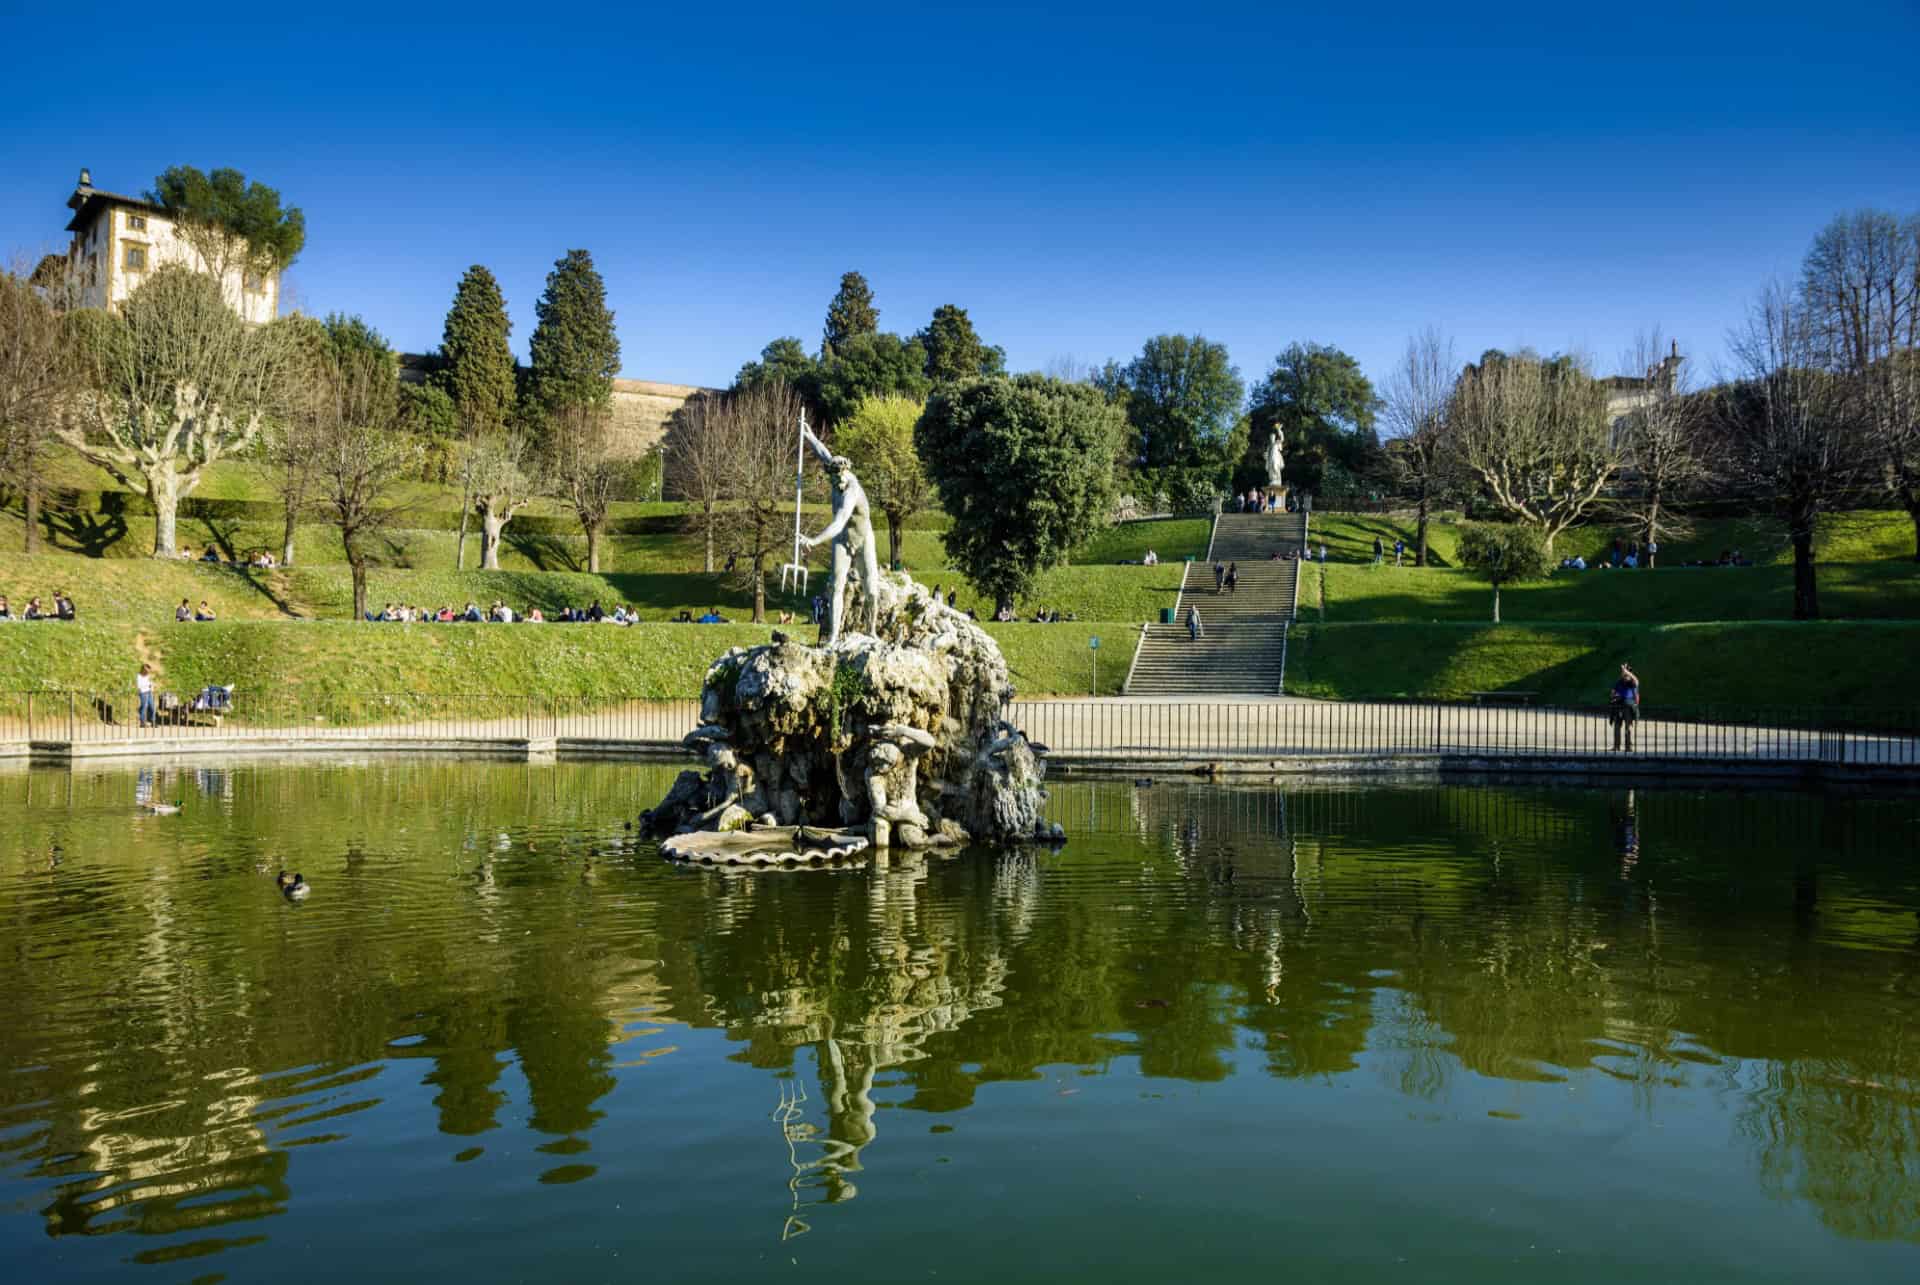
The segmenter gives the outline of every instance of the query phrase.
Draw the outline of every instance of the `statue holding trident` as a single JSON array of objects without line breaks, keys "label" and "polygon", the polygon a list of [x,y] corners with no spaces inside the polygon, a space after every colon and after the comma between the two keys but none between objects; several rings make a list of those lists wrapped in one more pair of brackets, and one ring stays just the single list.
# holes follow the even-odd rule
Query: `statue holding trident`
[{"label": "statue holding trident", "polygon": [[827,599],[829,615],[825,645],[831,646],[841,638],[849,574],[858,575],[864,595],[864,633],[877,633],[880,578],[868,499],[846,456],[835,455],[809,430],[803,414],[799,423],[802,439],[824,466],[831,486],[833,517],[818,537],[798,536],[798,543],[807,550],[832,541],[831,580]]}]

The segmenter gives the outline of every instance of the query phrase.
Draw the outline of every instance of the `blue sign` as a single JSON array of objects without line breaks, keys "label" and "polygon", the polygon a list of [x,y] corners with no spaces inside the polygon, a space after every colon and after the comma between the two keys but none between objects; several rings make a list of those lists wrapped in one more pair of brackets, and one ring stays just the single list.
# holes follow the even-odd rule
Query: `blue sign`
[{"label": "blue sign", "polygon": [[1091,636],[1089,639],[1089,645],[1090,649],[1097,650],[1100,645],[1100,638],[1097,636]]}]

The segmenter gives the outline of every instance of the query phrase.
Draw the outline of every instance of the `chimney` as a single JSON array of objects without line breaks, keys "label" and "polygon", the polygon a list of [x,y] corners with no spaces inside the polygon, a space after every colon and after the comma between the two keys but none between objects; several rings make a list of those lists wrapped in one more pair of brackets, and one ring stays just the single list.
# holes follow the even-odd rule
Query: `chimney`
[{"label": "chimney", "polygon": [[78,187],[83,190],[91,189],[92,185],[91,183],[90,170],[84,166],[80,171],[78,183]]},{"label": "chimney", "polygon": [[1679,356],[1677,348],[1677,338],[1671,339],[1671,346],[1670,357],[1674,360],[1678,360]]}]

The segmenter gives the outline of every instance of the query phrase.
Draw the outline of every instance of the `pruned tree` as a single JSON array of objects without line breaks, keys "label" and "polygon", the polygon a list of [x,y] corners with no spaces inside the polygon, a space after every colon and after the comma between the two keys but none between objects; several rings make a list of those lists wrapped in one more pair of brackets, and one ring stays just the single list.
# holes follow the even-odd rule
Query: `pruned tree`
[{"label": "pruned tree", "polygon": [[452,400],[461,445],[453,452],[455,470],[462,485],[461,518],[457,543],[457,568],[464,569],[468,518],[473,506],[477,443],[498,437],[505,432],[516,394],[515,362],[509,343],[511,324],[498,282],[485,266],[475,264],[462,276],[446,319],[435,379]]},{"label": "pruned tree", "polygon": [[1426,567],[1429,559],[1429,528],[1434,505],[1450,490],[1455,479],[1454,461],[1447,448],[1446,418],[1457,370],[1453,342],[1431,326],[1408,340],[1406,350],[1387,380],[1382,408],[1391,434],[1386,456],[1401,486],[1413,497],[1416,507],[1415,566]]},{"label": "pruned tree", "polygon": [[393,357],[362,347],[332,347],[318,367],[314,400],[315,411],[302,434],[318,503],[338,532],[352,578],[353,620],[364,620],[367,610],[367,575],[373,537],[394,523],[406,507],[399,499],[401,484],[418,466],[421,443],[397,429],[399,398]]},{"label": "pruned tree", "polygon": [[671,416],[663,442],[666,493],[687,503],[687,524],[704,538],[704,572],[713,573],[719,509],[727,497],[730,483],[724,395],[703,393],[692,397]]},{"label": "pruned tree", "polygon": [[1541,579],[1550,574],[1552,562],[1542,529],[1536,524],[1510,523],[1469,523],[1462,528],[1457,550],[1461,562],[1489,583],[1493,591],[1492,623],[1501,624],[1500,597],[1503,585]]},{"label": "pruned tree", "polygon": [[1062,383],[1037,374],[961,381],[933,395],[916,428],[915,446],[954,523],[943,537],[948,554],[981,591],[992,596],[999,607],[1011,607],[1043,571],[1060,563],[1106,521],[1112,503],[1113,479],[1110,470],[1088,464],[1111,459],[1125,422],[1120,412],[1094,386]]},{"label": "pruned tree", "polygon": [[851,459],[871,502],[886,515],[889,531],[890,562],[899,562],[906,521],[928,505],[934,489],[914,445],[914,431],[925,404],[905,397],[889,396],[863,400],[850,418],[838,427],[834,440],[836,449]]},{"label": "pruned tree", "polygon": [[1620,457],[1606,414],[1606,390],[1570,355],[1545,359],[1526,353],[1512,355],[1490,350],[1477,365],[1469,365],[1456,382],[1446,417],[1446,441],[1456,463],[1482,487],[1496,506],[1516,519],[1539,527],[1549,553],[1558,534],[1587,516],[1617,472]]},{"label": "pruned tree", "polygon": [[611,409],[587,404],[570,404],[546,412],[544,458],[553,491],[568,501],[581,525],[587,542],[587,571],[597,574],[601,569],[601,544],[610,507],[631,470],[616,449]]},{"label": "pruned tree", "polygon": [[305,245],[304,215],[299,208],[282,208],[278,191],[259,182],[249,182],[241,171],[225,167],[206,174],[191,166],[173,166],[157,177],[147,199],[164,210],[181,238],[195,250],[223,289],[229,273],[266,275],[289,267]]},{"label": "pruned tree", "polygon": [[1903,218],[1884,211],[1863,209],[1836,217],[1817,237],[1803,265],[1799,299],[1814,333],[1822,366],[1844,377],[1848,412],[1865,435],[1880,465],[1880,482],[1888,494],[1907,512],[1915,530],[1915,558],[1920,561],[1920,213]]},{"label": "pruned tree", "polygon": [[291,331],[279,325],[249,326],[227,307],[216,281],[177,264],[156,269],[117,314],[106,314],[91,328],[90,389],[78,400],[79,414],[60,428],[61,440],[124,484],[144,490],[156,513],[155,557],[172,557],[175,551],[178,503],[198,485],[207,466],[250,444],[285,393],[296,350]]},{"label": "pruned tree", "polygon": [[1702,481],[1706,473],[1699,449],[1702,402],[1692,394],[1684,360],[1679,356],[1677,344],[1670,344],[1656,327],[1637,336],[1633,347],[1622,358],[1626,371],[1638,371],[1645,382],[1639,402],[1616,425],[1622,464],[1618,509],[1632,525],[1642,550],[1691,533],[1691,524],[1674,504]]},{"label": "pruned tree", "polygon": [[1728,337],[1739,378],[1715,391],[1711,404],[1709,456],[1724,488],[1766,507],[1784,527],[1794,552],[1793,618],[1816,619],[1820,616],[1814,549],[1814,535],[1820,515],[1874,476],[1876,462],[1846,411],[1844,381],[1821,367],[1823,338],[1816,317],[1789,290],[1776,284],[1767,288],[1752,307],[1745,325]]},{"label": "pruned tree", "polygon": [[44,458],[63,417],[71,412],[80,372],[74,330],[67,322],[60,292],[36,286],[25,272],[0,272],[0,482],[19,492],[23,499],[24,553],[38,553]]},{"label": "pruned tree", "polygon": [[770,560],[775,562],[790,547],[798,421],[803,406],[795,390],[775,380],[725,395],[710,428],[726,443],[726,504],[718,510],[718,530],[727,548],[736,557],[735,582],[744,584],[752,596],[754,622],[765,622],[765,579]]},{"label": "pruned tree", "polygon": [[469,490],[471,506],[481,525],[481,570],[499,570],[499,546],[505,527],[524,505],[539,496],[541,489],[534,454],[524,434],[508,430],[481,437],[466,445],[463,472]]}]

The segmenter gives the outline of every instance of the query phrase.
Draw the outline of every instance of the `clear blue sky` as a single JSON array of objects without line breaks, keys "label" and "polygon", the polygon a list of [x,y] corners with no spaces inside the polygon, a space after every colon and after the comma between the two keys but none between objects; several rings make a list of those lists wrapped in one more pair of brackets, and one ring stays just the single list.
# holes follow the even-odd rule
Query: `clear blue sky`
[{"label": "clear blue sky", "polygon": [[1495,345],[1585,350],[1607,374],[1639,328],[1659,324],[1711,368],[1746,301],[1770,275],[1792,276],[1811,237],[1835,213],[1865,204],[1920,211],[1920,7],[1914,3],[1553,6],[1229,5],[972,6],[696,5],[543,11],[539,5],[246,8],[32,7],[7,0],[8,81],[0,93],[0,252],[61,248],[65,199],[82,164],[101,188],[139,193],[170,163],[239,167],[305,210],[310,234],[288,290],[307,311],[359,313],[409,351],[434,346],[456,280],[469,263],[487,263],[504,283],[522,355],[545,272],[568,247],[588,247],[607,280],[628,375],[716,385],[782,333],[817,346],[825,305],[844,269],[866,273],[888,329],[917,330],[937,304],[960,303],[1017,369],[1132,355],[1154,333],[1199,332],[1225,343],[1250,382],[1293,339],[1340,345],[1381,378],[1413,329],[1435,322],[1456,337],[1463,358]]}]

